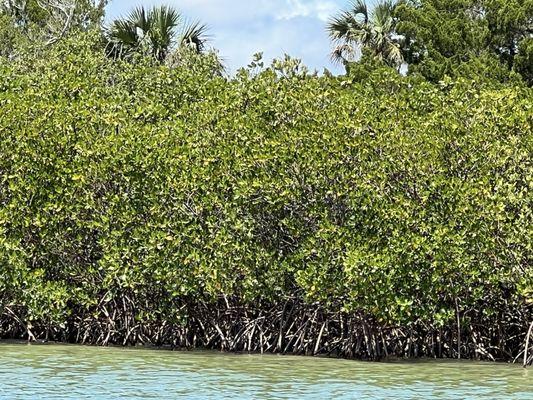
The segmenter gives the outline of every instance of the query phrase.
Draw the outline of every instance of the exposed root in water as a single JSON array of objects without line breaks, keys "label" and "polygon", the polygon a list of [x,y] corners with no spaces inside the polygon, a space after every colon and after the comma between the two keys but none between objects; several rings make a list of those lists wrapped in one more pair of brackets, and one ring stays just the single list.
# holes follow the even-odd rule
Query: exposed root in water
[{"label": "exposed root in water", "polygon": [[533,331],[533,322],[532,322],[529,328],[526,338],[524,350],[523,367],[525,368],[533,362],[533,353],[530,358],[528,358],[528,354],[529,348],[530,338]]},{"label": "exposed root in water", "polygon": [[10,307],[5,307],[5,311],[19,324],[23,327],[26,333],[28,342],[34,342],[37,340],[31,330],[32,326],[30,322],[26,323],[21,320],[17,315],[16,313],[12,311]]},{"label": "exposed root in water", "polygon": [[318,304],[310,305],[297,298],[289,298],[277,304],[257,304],[253,307],[241,303],[236,299],[222,297],[218,302],[212,303],[205,301],[183,301],[175,306],[176,313],[172,316],[156,314],[147,319],[146,312],[129,295],[116,299],[103,301],[93,310],[84,310],[73,314],[66,325],[40,324],[35,323],[33,330],[11,309],[6,309],[0,320],[0,336],[4,338],[22,338],[27,335],[32,340],[49,340],[73,343],[101,345],[145,345],[189,349],[199,348],[233,352],[274,353],[302,355],[321,355],[368,360],[380,360],[392,357],[464,358],[490,360],[517,360],[523,353],[525,365],[531,363],[533,356],[528,358],[529,338],[532,334],[533,324],[529,328],[524,324],[525,310],[506,317],[504,325],[495,320],[482,320],[471,313],[468,324],[455,321],[446,326],[433,326],[420,322],[405,326],[387,326],[379,323],[368,315],[328,311]]}]

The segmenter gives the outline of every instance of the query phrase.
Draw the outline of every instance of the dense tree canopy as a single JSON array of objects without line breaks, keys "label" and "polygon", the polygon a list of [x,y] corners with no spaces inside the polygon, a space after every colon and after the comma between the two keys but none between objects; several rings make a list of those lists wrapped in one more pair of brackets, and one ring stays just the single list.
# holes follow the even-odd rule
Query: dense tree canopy
[{"label": "dense tree canopy", "polygon": [[[55,7],[68,1],[27,2],[27,9],[2,2],[0,41],[0,337],[36,337],[88,343],[147,343],[243,350],[299,351],[371,358],[416,355],[512,359],[520,353],[533,306],[532,101],[531,74],[530,1],[514,0],[512,11],[505,1],[433,0],[407,1],[371,11],[360,5],[330,24],[335,39],[365,46],[366,57],[344,76],[310,74],[300,62],[288,56],[266,68],[258,53],[251,65],[232,76],[221,75],[217,55],[202,50],[188,28],[181,37],[173,31],[181,20],[169,8],[137,11],[111,28],[113,44],[122,44],[131,57],[111,57],[101,21],[102,2],[76,2],[67,19],[56,25]],[[388,47],[402,50],[410,74],[400,75]],[[183,45],[194,48],[176,63],[168,62],[168,54]],[[29,51],[35,39],[40,38],[39,51]]]},{"label": "dense tree canopy", "polygon": [[[197,316],[202,303],[215,308],[219,297],[251,310],[296,299],[336,314],[361,315],[379,325],[424,326],[429,332],[455,325],[458,317],[463,325],[462,352],[474,355],[481,345],[500,358],[504,350],[516,355],[532,294],[531,250],[531,89],[488,81],[450,80],[437,85],[402,76],[390,69],[376,70],[361,81],[300,73],[291,60],[277,62],[273,67],[242,70],[231,80],[213,74],[210,59],[200,56],[186,67],[169,68],[146,60],[135,63],[107,58],[103,50],[94,51],[99,40],[73,37],[35,58],[0,62],[0,275],[0,313],[32,324],[34,334],[68,335],[102,343],[150,336],[148,327],[183,326],[194,317],[206,326],[213,320]],[[505,349],[490,346],[497,340],[506,341]],[[115,325],[110,334],[105,326],[111,318]]]},{"label": "dense tree canopy", "polygon": [[[438,81],[445,76],[472,75],[480,75],[501,80],[508,79],[511,71],[519,72],[528,81],[526,60],[531,59],[530,48],[527,44],[533,34],[533,0],[403,0],[396,6],[395,15],[398,21],[397,32],[405,37],[403,52],[411,72],[420,73],[429,80]],[[515,69],[515,60],[517,56],[520,61]]]}]

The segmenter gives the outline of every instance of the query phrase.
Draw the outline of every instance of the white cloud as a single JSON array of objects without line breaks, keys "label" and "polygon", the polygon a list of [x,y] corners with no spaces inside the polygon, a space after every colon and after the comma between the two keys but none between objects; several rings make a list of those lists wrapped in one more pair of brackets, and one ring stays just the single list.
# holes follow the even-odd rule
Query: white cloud
[{"label": "white cloud", "polygon": [[314,0],[310,1],[298,0],[286,0],[286,8],[283,8],[281,12],[277,16],[278,19],[291,19],[297,17],[309,17],[316,18],[322,21],[327,21],[330,16],[339,8],[333,1],[324,1]]}]

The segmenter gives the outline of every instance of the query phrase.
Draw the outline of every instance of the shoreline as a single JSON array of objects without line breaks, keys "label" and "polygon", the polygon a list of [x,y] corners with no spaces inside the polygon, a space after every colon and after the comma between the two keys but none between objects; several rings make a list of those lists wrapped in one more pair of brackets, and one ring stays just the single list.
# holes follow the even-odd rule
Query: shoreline
[{"label": "shoreline", "polygon": [[[90,319],[86,316],[98,314],[94,311],[72,316],[63,327],[33,323],[28,332],[26,326],[13,318],[0,318],[0,340],[28,341],[40,343],[61,343],[79,345],[145,348],[186,351],[193,350],[217,351],[236,354],[272,354],[325,357],[369,361],[435,359],[465,360],[522,363],[528,325],[519,322],[520,313],[516,313],[514,322],[505,326],[496,320],[477,320],[471,315],[472,325],[462,324],[459,332],[454,324],[437,327],[421,323],[408,326],[383,326],[368,316],[330,311],[296,302],[290,306],[279,304],[264,311],[231,304],[222,299],[219,304],[205,304],[187,309],[182,305],[182,324],[164,320],[139,322],[139,314],[113,312],[115,320],[106,319],[103,315]],[[527,359],[529,366],[533,361],[533,352],[530,348]]]},{"label": "shoreline", "polygon": [[347,358],[331,356],[321,354],[317,355],[302,355],[294,354],[249,352],[226,351],[222,351],[214,349],[196,348],[173,348],[169,346],[131,345],[126,346],[109,344],[105,346],[92,344],[84,344],[63,342],[45,341],[28,342],[27,340],[13,339],[0,339],[0,348],[3,346],[39,346],[78,347],[94,349],[103,349],[133,351],[148,351],[176,353],[184,353],[202,355],[225,356],[232,356],[239,357],[243,356],[258,357],[279,357],[327,360],[341,360],[352,362],[375,364],[404,364],[408,365],[425,364],[448,364],[467,365],[471,364],[484,365],[506,365],[518,368],[522,368],[521,362],[498,360],[492,361],[487,359],[459,358],[430,358],[426,357],[410,358],[405,358],[391,357],[379,360],[365,360],[354,358]]}]

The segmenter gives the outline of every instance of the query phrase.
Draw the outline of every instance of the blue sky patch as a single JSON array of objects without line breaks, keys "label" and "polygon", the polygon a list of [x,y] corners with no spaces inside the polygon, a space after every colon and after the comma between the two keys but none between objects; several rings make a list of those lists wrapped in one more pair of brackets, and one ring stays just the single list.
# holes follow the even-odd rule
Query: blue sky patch
[{"label": "blue sky patch", "polygon": [[168,4],[177,7],[188,19],[201,21],[209,26],[212,37],[211,45],[219,50],[221,57],[232,72],[250,63],[253,54],[262,51],[267,62],[275,57],[282,57],[286,52],[294,57],[301,58],[308,67],[321,71],[326,68],[333,72],[342,72],[342,67],[333,65],[329,58],[331,47],[325,28],[326,22],[331,15],[346,7],[349,1],[344,0],[171,0],[161,1],[155,0],[147,1],[113,0],[107,9],[108,19],[126,14],[129,10],[138,5]]}]

